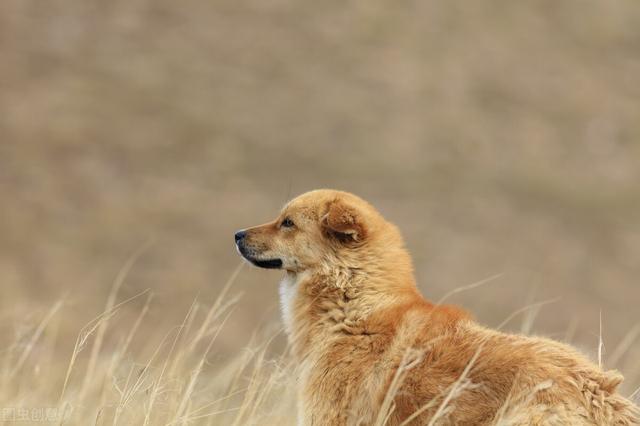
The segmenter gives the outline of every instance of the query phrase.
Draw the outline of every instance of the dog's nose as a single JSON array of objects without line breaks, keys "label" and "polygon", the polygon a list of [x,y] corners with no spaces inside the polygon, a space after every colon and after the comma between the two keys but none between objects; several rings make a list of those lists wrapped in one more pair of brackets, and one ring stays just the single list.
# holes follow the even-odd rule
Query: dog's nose
[{"label": "dog's nose", "polygon": [[237,243],[246,237],[246,232],[244,231],[239,231],[235,233],[235,242]]}]

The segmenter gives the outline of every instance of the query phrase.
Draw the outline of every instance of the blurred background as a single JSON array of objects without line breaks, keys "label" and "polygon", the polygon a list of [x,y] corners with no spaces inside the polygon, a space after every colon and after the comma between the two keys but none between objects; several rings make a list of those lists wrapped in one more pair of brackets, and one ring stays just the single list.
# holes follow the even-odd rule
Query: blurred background
[{"label": "blurred background", "polygon": [[[56,300],[65,300],[56,327],[61,348],[73,343],[81,326],[101,312],[115,277],[132,253],[148,245],[131,270],[118,297],[120,301],[149,288],[154,296],[144,334],[180,323],[194,300],[210,305],[240,262],[231,237],[235,230],[271,220],[287,199],[310,189],[328,187],[352,191],[369,200],[402,229],[414,258],[421,291],[435,301],[452,290],[501,273],[496,279],[447,299],[471,310],[480,322],[494,327],[522,307],[549,299],[555,302],[525,311],[505,327],[568,340],[592,354],[597,350],[601,315],[605,365],[619,367],[627,377],[628,391],[640,382],[640,187],[640,2],[583,0],[549,1],[337,1],[155,1],[3,0],[0,4],[0,310],[2,338],[12,339],[46,312]],[[229,294],[243,294],[216,345],[216,356],[231,356],[245,346],[256,329],[279,322],[277,287],[281,273],[244,267],[233,284]],[[136,317],[144,297],[128,303],[121,315]],[[279,335],[274,347],[283,348],[285,339]]]}]

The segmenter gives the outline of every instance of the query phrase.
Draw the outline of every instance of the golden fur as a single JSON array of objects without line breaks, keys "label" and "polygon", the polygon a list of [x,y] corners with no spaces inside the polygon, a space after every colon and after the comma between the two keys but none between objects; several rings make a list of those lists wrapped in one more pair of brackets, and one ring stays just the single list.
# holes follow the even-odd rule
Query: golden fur
[{"label": "golden fur", "polygon": [[615,371],[604,371],[570,346],[549,339],[502,333],[479,325],[462,308],[433,304],[422,297],[416,287],[411,260],[398,229],[386,220],[368,203],[352,194],[330,190],[319,190],[303,194],[286,205],[275,221],[245,230],[237,246],[244,257],[260,266],[281,268],[287,271],[280,288],[283,317],[293,353],[299,365],[299,421],[305,425],[398,424],[537,425],[629,425],[638,423],[638,408],[615,391],[623,377]]}]

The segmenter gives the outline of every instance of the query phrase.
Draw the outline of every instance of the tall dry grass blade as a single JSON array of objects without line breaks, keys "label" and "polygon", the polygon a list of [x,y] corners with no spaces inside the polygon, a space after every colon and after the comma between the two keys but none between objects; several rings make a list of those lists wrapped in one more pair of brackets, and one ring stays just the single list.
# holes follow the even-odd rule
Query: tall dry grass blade
[{"label": "tall dry grass blade", "polygon": [[481,280],[471,284],[464,286],[455,288],[444,295],[436,304],[440,305],[447,299],[451,296],[458,293],[476,288],[483,285],[502,277],[503,273],[499,273]]},{"label": "tall dry grass blade", "polygon": [[530,419],[531,413],[525,409],[530,406],[536,394],[553,386],[553,380],[546,380],[532,388],[532,390],[526,395],[518,395],[513,398],[508,398],[498,412],[492,425],[495,426],[519,426],[527,423]]},{"label": "tall dry grass blade", "polygon": [[400,363],[388,388],[374,423],[375,426],[381,426],[385,425],[392,414],[394,410],[394,399],[408,372],[422,361],[424,353],[420,351],[410,348],[406,350]]},{"label": "tall dry grass blade", "polygon": [[600,309],[599,316],[599,334],[598,339],[599,337],[598,344],[598,365],[601,369],[603,364],[603,363],[602,359],[604,346],[602,336],[602,312]]},{"label": "tall dry grass blade", "polygon": [[179,345],[183,342],[186,347],[186,339],[193,324],[198,311],[199,305],[197,299],[194,299],[189,311],[181,327],[179,339],[175,342],[175,346],[181,349],[175,352],[173,358],[170,363],[167,372],[167,377],[173,377],[176,370],[181,365],[181,361],[188,355],[187,351]]},{"label": "tall dry grass blade", "polygon": [[204,363],[211,349],[221,330],[231,314],[231,312],[227,314],[227,315],[215,335],[213,336],[198,363],[195,370],[192,372],[190,380],[181,400],[172,423],[178,423],[179,418],[183,416],[187,407],[187,403],[190,399],[194,389],[195,385],[204,365]]},{"label": "tall dry grass blade", "polygon": [[104,408],[100,408],[97,413],[96,416],[94,424],[94,426],[98,426],[99,425],[102,418],[103,412],[104,412]]},{"label": "tall dry grass blade", "polygon": [[568,343],[571,343],[575,335],[578,328],[579,322],[578,318],[575,316],[573,316],[565,333],[564,336],[563,340]]},{"label": "tall dry grass blade", "polygon": [[[143,425],[147,426],[150,422],[152,410],[155,403],[162,380],[168,368],[170,361],[174,361],[171,358],[175,350],[177,343],[179,340],[187,322],[193,311],[196,301],[194,300],[189,309],[181,325],[177,328],[178,332],[174,338],[172,345],[164,361],[160,374],[155,383],[152,389],[146,411],[145,412],[145,417]],[[151,359],[153,359],[168,336],[167,334]],[[150,359],[148,366],[151,362]]]},{"label": "tall dry grass blade", "polygon": [[[252,408],[249,414],[248,418],[253,419],[257,419],[257,411],[266,397],[271,388],[275,383],[273,373],[267,377],[266,384],[263,385],[262,390],[252,405]],[[261,361],[265,359],[268,348],[279,333],[279,332],[274,334],[264,343],[260,357]]]},{"label": "tall dry grass blade", "polygon": [[39,339],[49,322],[62,306],[62,300],[60,300],[54,304],[54,305],[40,323],[34,332],[31,338],[25,347],[22,353],[15,366],[9,374],[9,380],[13,378],[20,370],[28,358],[36,343]]},{"label": "tall dry grass blade", "polygon": [[225,413],[236,411],[238,411],[240,407],[233,407],[235,408],[219,410],[212,412],[195,416],[189,417],[185,419],[185,422],[189,423],[193,420],[196,420],[206,418],[210,418],[210,417]]},{"label": "tall dry grass blade", "polygon": [[128,386],[134,371],[134,365],[131,365],[123,389],[121,390],[115,385],[120,394],[120,400],[117,406],[116,405],[113,421],[113,426],[117,425],[119,419],[122,412],[124,408],[127,395]]},{"label": "tall dry grass blade", "polygon": [[513,312],[495,328],[498,330],[500,330],[506,325],[515,317],[519,314],[528,310],[532,308],[540,307],[549,304],[554,303],[560,300],[560,298],[556,298],[527,305]]},{"label": "tall dry grass blade", "polygon": [[154,294],[150,292],[141,311],[137,317],[122,345],[118,347],[111,361],[103,379],[104,387],[100,399],[100,406],[104,406],[106,395],[105,388],[108,383],[108,379],[114,376],[116,368],[120,363],[127,352],[133,338],[141,324],[149,309],[149,306]]},{"label": "tall dry grass blade", "polygon": [[206,331],[215,319],[220,308],[230,287],[234,283],[245,264],[245,262],[241,261],[232,273],[223,287],[213,305],[208,312],[205,318],[197,332],[194,339],[190,343],[188,351],[191,352],[195,347],[203,338]]},{"label": "tall dry grass blade", "polygon": [[251,375],[249,379],[249,387],[244,397],[232,426],[237,426],[246,424],[246,422],[242,422],[246,414],[251,407],[253,407],[261,388],[261,381],[259,380],[262,370],[263,370],[266,347],[259,351],[254,363],[254,367]]},{"label": "tall dry grass blade", "polygon": [[525,334],[525,335],[530,334],[532,329],[533,329],[533,325],[541,309],[542,305],[536,305],[527,310],[524,315],[520,329],[520,333]]},{"label": "tall dry grass blade", "polygon": [[[166,368],[168,362],[165,358],[165,362],[160,376],[155,380],[154,385],[151,389],[149,400],[146,406],[144,422],[143,425],[148,425],[150,420],[151,416],[152,409],[156,398],[159,393],[158,389],[162,378],[162,374]],[[151,364],[155,359],[164,345],[166,341],[173,332],[180,329],[180,326],[177,326],[168,331],[165,335],[161,340],[159,345],[156,348],[143,369],[143,373],[149,370]],[[175,337],[174,342],[175,344]]]},{"label": "tall dry grass blade", "polygon": [[636,324],[635,326],[626,333],[622,340],[617,346],[614,350],[609,358],[609,366],[616,366],[627,351],[632,345],[640,334],[640,324]]},{"label": "tall dry grass blade", "polygon": [[[196,409],[190,411],[191,415],[193,415],[205,409],[227,400],[244,392],[249,388],[247,387],[248,388],[241,389],[217,399],[213,401],[208,402],[205,404]],[[194,417],[189,417],[192,418]]]},{"label": "tall dry grass blade", "polygon": [[246,369],[250,362],[254,358],[255,353],[250,350],[256,343],[255,342],[258,337],[256,330],[251,335],[248,343],[243,351],[241,356],[236,358],[232,363],[237,365],[234,369],[235,373],[231,380],[228,388],[227,389],[227,393],[232,392],[238,385],[240,381],[242,376],[242,372]]},{"label": "tall dry grass blade", "polygon": [[87,340],[100,324],[100,323],[105,317],[109,317],[115,314],[120,307],[133,300],[147,293],[150,289],[146,289],[141,292],[121,302],[113,307],[111,311],[107,312],[104,312],[87,323],[80,331],[76,340],[74,348],[67,370],[59,399],[59,406],[62,402],[69,382],[70,375],[78,355],[83,348]]},{"label": "tall dry grass blade", "polygon": [[459,378],[454,383],[451,388],[451,389],[438,408],[430,420],[427,426],[434,426],[439,417],[443,415],[445,409],[449,403],[454,397],[460,388],[463,387],[463,382],[466,378],[478,357],[481,351],[484,346],[485,342],[482,342],[470,360],[465,367]]},{"label": "tall dry grass blade", "polygon": [[436,397],[421,407],[404,420],[400,425],[400,426],[404,426],[408,425],[414,420],[424,413],[426,411],[431,408],[435,406],[437,402],[437,401]]},{"label": "tall dry grass blade", "polygon": [[[111,311],[116,302],[118,293],[130,271],[141,256],[152,244],[152,240],[148,240],[132,253],[118,273],[114,281],[105,306],[104,312]],[[96,333],[96,336],[92,348],[80,393],[80,400],[87,391],[94,378],[93,376],[96,365],[98,355],[101,349],[104,337],[109,323],[108,319],[101,323]]]}]

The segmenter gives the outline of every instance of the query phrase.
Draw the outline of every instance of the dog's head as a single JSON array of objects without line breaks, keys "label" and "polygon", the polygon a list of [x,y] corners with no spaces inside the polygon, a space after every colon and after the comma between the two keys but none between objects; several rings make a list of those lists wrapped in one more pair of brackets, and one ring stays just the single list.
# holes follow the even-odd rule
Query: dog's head
[{"label": "dog's head", "polygon": [[239,253],[254,265],[265,268],[283,269],[294,272],[299,272],[311,269],[333,267],[335,263],[355,267],[366,262],[366,258],[372,256],[372,246],[384,235],[387,247],[391,248],[395,245],[402,245],[399,234],[393,225],[385,221],[382,217],[370,204],[356,196],[345,192],[330,190],[316,190],[304,194],[289,202],[274,221],[258,226],[239,231],[235,235],[235,240]]}]

